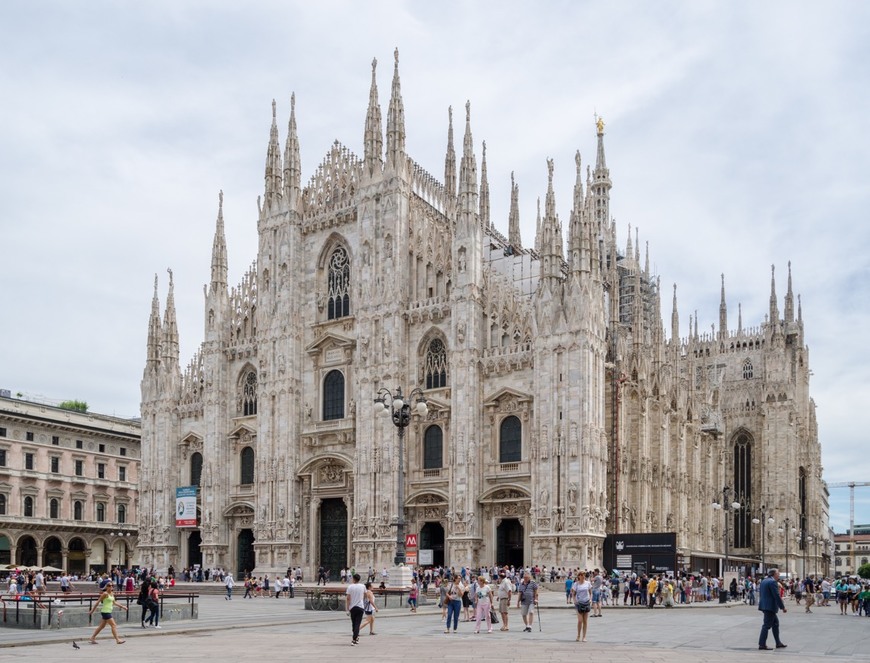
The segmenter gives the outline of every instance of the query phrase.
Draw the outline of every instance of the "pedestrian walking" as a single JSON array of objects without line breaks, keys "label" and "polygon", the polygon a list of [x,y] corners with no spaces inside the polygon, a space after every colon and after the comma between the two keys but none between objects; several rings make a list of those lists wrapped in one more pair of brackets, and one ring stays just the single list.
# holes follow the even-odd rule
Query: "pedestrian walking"
[{"label": "pedestrian walking", "polygon": [[768,571],[768,577],[762,581],[759,588],[758,609],[764,613],[764,619],[759,638],[759,650],[771,650],[767,645],[768,632],[772,630],[777,649],[787,647],[780,639],[779,624],[777,613],[780,609],[784,613],[788,613],[780,595],[778,582],[779,576],[779,569],[773,568]]},{"label": "pedestrian walking", "polygon": [[445,633],[450,633],[450,629],[451,617],[453,622],[453,633],[457,633],[457,627],[459,618],[459,614],[462,608],[462,597],[465,589],[458,577],[454,574],[451,578],[446,591],[448,608],[445,629]]},{"label": "pedestrian walking", "polygon": [[475,613],[476,623],[475,633],[479,633],[481,618],[484,617],[487,627],[487,632],[492,634],[492,624],[491,617],[492,603],[491,599],[492,593],[492,589],[488,584],[485,577],[482,575],[478,577],[476,592],[476,609]]},{"label": "pedestrian walking", "polygon": [[506,572],[502,570],[499,573],[498,599],[499,605],[499,611],[501,615],[502,623],[501,631],[509,631],[508,624],[509,613],[508,613],[513,587],[512,581],[506,577]]},{"label": "pedestrian walking", "polygon": [[225,582],[226,592],[225,600],[232,600],[232,591],[234,586],[234,582],[231,571],[226,574]]},{"label": "pedestrian walking", "polygon": [[[113,616],[113,610],[116,604],[116,597],[115,597],[112,584],[108,583],[100,595],[97,601],[89,612],[91,616],[99,607],[101,614],[101,622],[89,639],[89,643],[94,645],[98,644],[96,640],[97,635],[109,624],[113,636],[117,644],[124,644],[126,641],[120,638],[117,631],[117,626]],[[126,606],[118,605],[127,612]]]},{"label": "pedestrian walking", "polygon": [[530,572],[526,571],[524,575],[523,580],[518,587],[518,603],[517,607],[521,610],[521,614],[524,624],[523,632],[531,632],[534,619],[534,608],[537,604],[538,600],[538,584],[533,580]]},{"label": "pedestrian walking", "polygon": [[160,629],[159,623],[160,603],[159,585],[156,581],[152,581],[147,595],[146,604],[151,614],[144,620],[144,625],[153,625],[155,629]]},{"label": "pedestrian walking", "polygon": [[352,631],[352,645],[359,645],[359,633],[364,614],[365,592],[365,587],[360,583],[360,574],[356,573],[352,575],[353,582],[346,588],[346,611],[349,615],[351,619]]},{"label": "pedestrian walking", "polygon": [[365,591],[363,607],[364,611],[364,620],[361,624],[360,628],[368,627],[370,636],[378,634],[374,631],[375,614],[378,610],[371,586],[371,582],[365,582]]}]

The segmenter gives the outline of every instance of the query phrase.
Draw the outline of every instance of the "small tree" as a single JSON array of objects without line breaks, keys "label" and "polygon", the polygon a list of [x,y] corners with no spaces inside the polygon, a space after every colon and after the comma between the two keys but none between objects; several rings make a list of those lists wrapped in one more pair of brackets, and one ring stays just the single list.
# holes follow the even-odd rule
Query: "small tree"
[{"label": "small tree", "polygon": [[60,403],[59,406],[62,409],[72,410],[82,412],[84,413],[88,411],[88,403],[84,401],[72,400],[68,400]]},{"label": "small tree", "polygon": [[857,572],[860,577],[866,579],[870,579],[870,563],[860,565]]}]

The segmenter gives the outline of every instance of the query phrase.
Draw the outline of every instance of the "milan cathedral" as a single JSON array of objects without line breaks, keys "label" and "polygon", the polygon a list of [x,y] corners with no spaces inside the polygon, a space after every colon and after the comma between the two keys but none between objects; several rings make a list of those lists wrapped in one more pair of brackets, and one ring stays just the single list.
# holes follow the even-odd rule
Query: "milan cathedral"
[{"label": "milan cathedral", "polygon": [[[583,169],[579,152],[566,230],[557,212],[552,160],[533,247],[521,245],[518,184],[513,181],[506,235],[491,220],[486,151],[473,141],[471,106],[465,105],[461,154],[456,154],[452,111],[449,115],[443,179],[431,175],[408,155],[397,52],[384,131],[374,62],[361,157],[335,141],[304,186],[294,97],[282,154],[275,102],[266,156],[264,193],[259,203],[257,259],[238,285],[229,287],[222,193],[218,207],[210,277],[204,296],[204,341],[186,367],[181,365],[171,273],[162,316],[155,279],[142,388],[142,453],[137,563],[162,569],[197,564],[240,572],[272,573],[299,566],[310,579],[317,568],[392,566],[399,515],[435,564],[487,563],[602,567],[605,536],[618,533],[675,532],[684,569],[706,568],[728,550],[735,559],[786,563],[821,555],[805,548],[809,536],[826,537],[828,516],[800,300],[793,295],[790,264],[782,311],[772,270],[769,313],[759,325],[729,327],[723,276],[718,326],[702,333],[696,315],[682,338],[674,285],[669,335],[662,319],[662,289],[632,233],[620,247],[610,210],[612,182],[605,158],[604,123],[598,120],[595,166]],[[381,388],[421,389],[429,411],[411,418],[399,463],[397,432],[390,419],[375,416],[373,401]],[[196,527],[175,527],[175,489],[198,486]],[[725,513],[710,506],[724,500]]]}]

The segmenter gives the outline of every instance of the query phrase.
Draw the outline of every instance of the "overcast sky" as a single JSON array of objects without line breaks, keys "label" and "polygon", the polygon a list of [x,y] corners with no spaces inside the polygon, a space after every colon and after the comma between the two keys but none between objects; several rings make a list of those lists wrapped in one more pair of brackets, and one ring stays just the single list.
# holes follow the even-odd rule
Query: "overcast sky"
[{"label": "overcast sky", "polygon": [[[137,416],[154,274],[159,275],[161,306],[165,303],[168,267],[173,269],[183,365],[203,340],[203,284],[207,282],[218,195],[223,188],[231,283],[237,283],[257,255],[256,198],[261,195],[272,98],[276,98],[283,149],[291,92],[295,91],[304,180],[309,178],[335,138],[361,156],[372,57],[377,57],[381,106],[386,117],[394,48],[399,47],[408,153],[440,180],[443,174],[448,105],[457,110],[460,145],[463,104],[470,99],[476,154],[486,139],[493,222],[506,234],[512,170],[517,174],[524,245],[534,240],[535,198],[545,193],[548,157],[555,159],[556,206],[566,227],[571,204],[575,149],[594,164],[596,111],[605,119],[607,157],[613,182],[612,209],[623,245],[630,225],[638,228],[662,283],[669,330],[670,288],[677,282],[682,336],[688,335],[690,315],[697,309],[702,332],[718,321],[720,274],[724,273],[730,326],[736,329],[738,303],[742,304],[744,327],[761,325],[768,308],[771,264],[775,265],[781,311],[789,260],[802,305],[827,481],[870,480],[868,355],[861,339],[870,325],[868,286],[870,135],[870,4],[857,2],[444,2],[56,2],[7,0],[0,5],[0,223],[3,261],[0,386],[30,398],[87,400],[93,412]],[[848,489],[833,489],[832,523],[838,532],[848,525]],[[870,488],[857,490],[856,521],[870,523]]]}]

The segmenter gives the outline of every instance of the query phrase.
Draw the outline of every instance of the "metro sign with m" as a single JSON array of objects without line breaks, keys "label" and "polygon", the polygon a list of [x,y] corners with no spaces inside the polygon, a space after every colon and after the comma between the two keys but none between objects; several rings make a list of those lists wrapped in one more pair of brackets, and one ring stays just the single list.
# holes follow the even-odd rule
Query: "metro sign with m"
[{"label": "metro sign with m", "polygon": [[418,533],[409,533],[405,535],[405,548],[411,548],[416,549],[418,545]]}]

